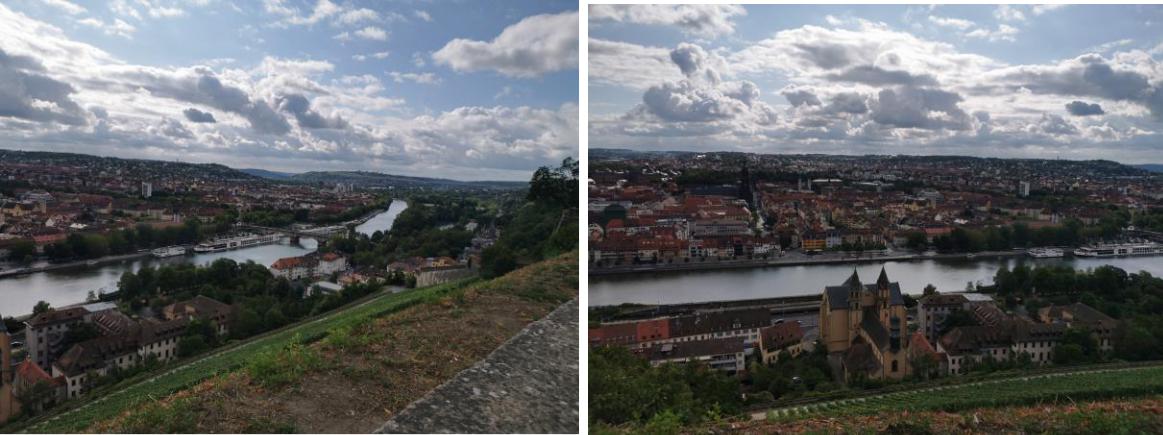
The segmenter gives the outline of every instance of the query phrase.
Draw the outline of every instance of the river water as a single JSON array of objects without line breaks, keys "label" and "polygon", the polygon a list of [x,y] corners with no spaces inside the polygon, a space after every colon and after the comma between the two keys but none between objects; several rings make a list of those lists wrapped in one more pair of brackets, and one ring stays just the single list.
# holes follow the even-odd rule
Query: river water
[{"label": "river water", "polygon": [[1092,268],[1107,264],[1132,272],[1145,270],[1156,276],[1163,276],[1163,257],[1158,256],[1119,258],[1072,258],[1036,259],[1025,257],[1014,258],[893,261],[882,263],[808,265],[704,271],[649,273],[589,277],[589,306],[596,306],[626,303],[659,304],[749,299],[814,294],[820,294],[826,285],[839,285],[851,274],[854,266],[864,283],[874,282],[882,266],[886,268],[890,280],[900,282],[903,293],[920,294],[925,285],[931,283],[940,291],[962,291],[970,281],[989,285],[1001,265],[1008,265],[1011,269],[1019,263],[1030,265],[1067,265],[1080,269]]},{"label": "river water", "polygon": [[27,314],[38,301],[43,300],[55,307],[83,302],[89,291],[100,291],[111,292],[116,290],[118,281],[124,272],[137,270],[146,265],[156,267],[160,265],[190,263],[200,265],[206,265],[220,258],[228,258],[239,262],[252,261],[268,266],[279,258],[304,255],[315,250],[318,243],[313,239],[302,238],[297,246],[290,244],[288,239],[284,239],[281,243],[215,253],[195,254],[158,259],[151,256],[109,263],[21,275],[0,279],[0,313],[5,316]]},{"label": "river water", "polygon": [[357,232],[370,236],[376,231],[387,231],[391,228],[399,214],[405,210],[409,205],[403,200],[393,200],[386,211],[379,214],[370,219],[366,222],[356,227]]},{"label": "river water", "polygon": [[[281,243],[216,253],[196,254],[160,259],[151,256],[130,260],[22,275],[0,279],[0,315],[9,316],[27,314],[38,301],[43,300],[56,307],[83,302],[89,291],[115,292],[120,276],[127,271],[136,271],[147,265],[152,266],[189,263],[206,265],[220,258],[227,258],[240,262],[251,261],[268,266],[280,258],[304,255],[317,249],[317,240],[303,237],[298,245],[289,244],[289,239],[284,239]],[[403,200],[392,202],[388,209],[357,227],[357,231],[367,234],[390,229],[396,217],[408,206]]]}]

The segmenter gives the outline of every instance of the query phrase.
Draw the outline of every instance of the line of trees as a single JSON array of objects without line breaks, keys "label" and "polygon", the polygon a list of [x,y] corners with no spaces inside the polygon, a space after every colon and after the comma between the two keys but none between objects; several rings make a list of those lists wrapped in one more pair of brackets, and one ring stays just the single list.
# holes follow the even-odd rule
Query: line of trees
[{"label": "line of trees", "polygon": [[[932,246],[940,252],[971,252],[994,251],[1041,246],[1077,246],[1094,239],[1116,237],[1128,221],[1116,213],[1094,225],[1087,226],[1077,219],[1067,219],[1062,225],[1050,226],[1033,229],[1021,222],[1008,226],[976,228],[956,227],[948,234],[933,237]],[[929,247],[924,232],[914,232],[907,235],[907,244],[912,249],[920,250]]]},{"label": "line of trees", "polygon": [[502,275],[522,265],[540,261],[576,249],[579,220],[577,209],[579,167],[576,160],[567,157],[558,168],[540,167],[533,176],[524,203],[517,206],[515,212],[498,218],[498,225],[504,229],[499,240],[482,253],[481,268],[482,276],[488,278]]}]

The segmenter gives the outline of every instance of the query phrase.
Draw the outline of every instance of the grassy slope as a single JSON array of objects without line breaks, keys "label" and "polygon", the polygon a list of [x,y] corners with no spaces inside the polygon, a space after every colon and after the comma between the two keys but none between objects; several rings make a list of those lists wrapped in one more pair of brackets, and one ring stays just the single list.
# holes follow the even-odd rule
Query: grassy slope
[{"label": "grassy slope", "polygon": [[957,411],[971,408],[1022,405],[1034,403],[1138,396],[1163,393],[1163,366],[1153,366],[1121,368],[1103,368],[1091,370],[1018,377],[959,385],[915,389],[865,398],[822,402],[770,411],[766,415],[768,420],[787,421],[823,416],[829,417],[874,414],[895,411]]},{"label": "grassy slope", "polygon": [[94,420],[119,413],[193,385],[213,375],[235,369],[256,355],[270,350],[283,348],[294,339],[304,340],[321,337],[327,330],[345,325],[357,323],[369,317],[402,309],[418,303],[434,300],[466,283],[453,283],[444,285],[412,290],[394,294],[383,294],[341,310],[330,313],[214,353],[151,378],[140,380],[117,391],[101,395],[73,410],[67,410],[57,415],[46,415],[26,430],[33,432],[57,433],[80,431],[89,426]]},{"label": "grassy slope", "polygon": [[[464,282],[413,290],[396,294],[386,294],[330,314],[247,342],[177,368],[155,378],[142,381],[101,397],[88,405],[33,426],[29,430],[33,432],[72,432],[92,430],[94,423],[101,422],[105,425],[127,414],[133,414],[175,393],[218,379],[266,356],[285,352],[296,343],[311,343],[327,337],[328,331],[350,331],[367,325],[386,315],[403,311],[409,307],[428,304],[448,304],[451,296],[459,297],[466,292],[510,293],[524,299],[556,304],[576,296],[578,254],[574,252],[543,263],[539,263],[492,281],[472,283]],[[572,276],[572,296],[568,287],[563,292],[560,279]],[[260,424],[265,432],[277,429]],[[296,380],[302,372],[295,372]]]},{"label": "grassy slope", "polygon": [[1079,434],[1120,433],[1163,433],[1163,396],[1152,395],[1148,397],[1039,404],[1031,406],[1012,406],[992,408],[977,408],[956,412],[932,411],[921,412],[895,411],[872,415],[841,417],[820,417],[785,423],[755,423],[725,427],[733,433],[752,434],[784,433],[853,434],[887,433],[906,434],[938,434],[955,433],[978,434],[1015,433],[1066,433]]}]

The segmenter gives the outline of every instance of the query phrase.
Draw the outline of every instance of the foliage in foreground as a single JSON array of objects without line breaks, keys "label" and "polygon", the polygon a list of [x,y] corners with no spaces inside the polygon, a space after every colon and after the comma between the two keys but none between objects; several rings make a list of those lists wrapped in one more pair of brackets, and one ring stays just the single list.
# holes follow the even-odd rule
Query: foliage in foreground
[{"label": "foliage in foreground", "polygon": [[674,419],[688,424],[717,419],[740,411],[742,404],[738,380],[699,364],[668,364],[655,368],[623,347],[602,347],[589,351],[589,411],[591,421],[613,424],[654,422],[653,425],[670,427]]}]

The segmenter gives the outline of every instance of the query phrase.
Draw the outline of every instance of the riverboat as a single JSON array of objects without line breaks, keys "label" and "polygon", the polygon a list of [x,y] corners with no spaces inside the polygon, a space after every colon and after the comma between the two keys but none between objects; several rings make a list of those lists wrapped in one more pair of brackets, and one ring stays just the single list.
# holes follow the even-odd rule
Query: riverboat
[{"label": "riverboat", "polygon": [[237,235],[213,239],[199,244],[194,247],[194,251],[198,253],[203,253],[218,252],[276,243],[282,238],[277,234],[258,235],[249,233],[244,233]]}]

